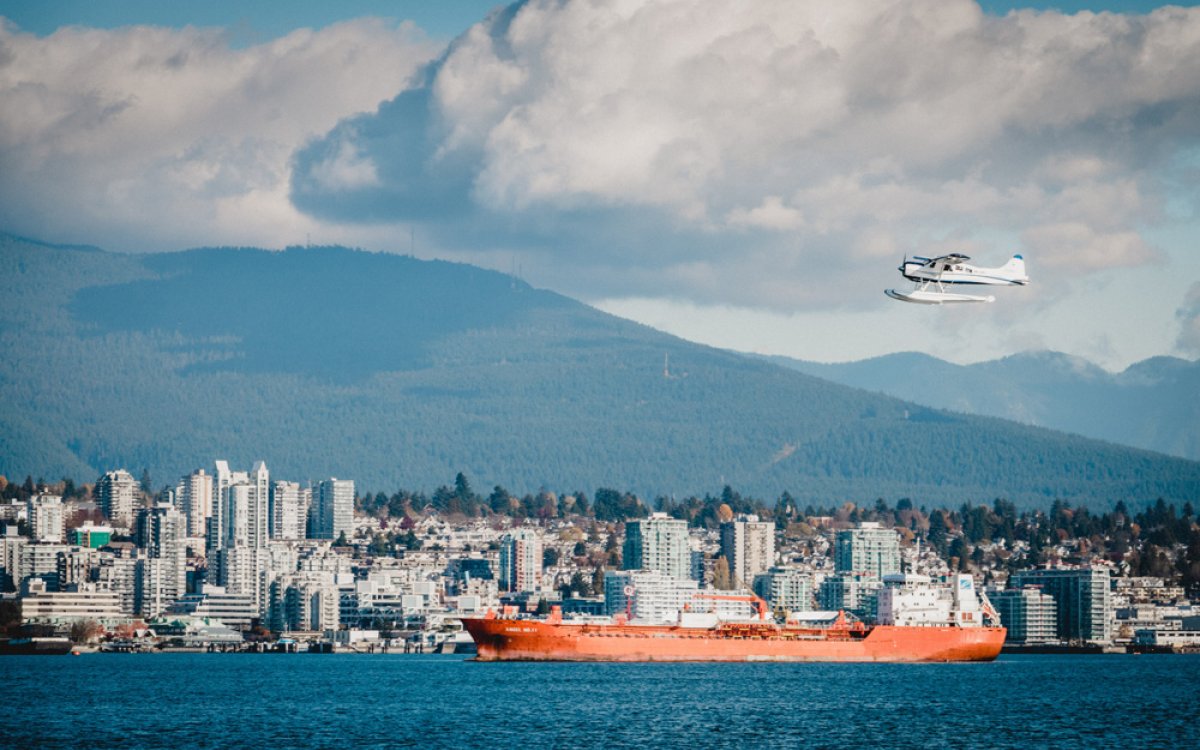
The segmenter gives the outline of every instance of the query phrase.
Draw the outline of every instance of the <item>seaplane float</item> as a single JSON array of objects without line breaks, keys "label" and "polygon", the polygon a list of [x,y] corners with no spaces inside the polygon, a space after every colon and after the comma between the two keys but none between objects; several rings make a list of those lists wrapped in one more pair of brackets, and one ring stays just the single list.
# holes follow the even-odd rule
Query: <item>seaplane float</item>
[{"label": "seaplane float", "polygon": [[909,258],[905,257],[898,269],[904,278],[914,282],[914,288],[906,291],[886,288],[885,294],[894,299],[905,302],[936,305],[954,303],[995,302],[994,295],[968,294],[952,290],[968,285],[1013,286],[1027,285],[1029,281],[1022,254],[1014,255],[1007,263],[997,268],[985,268],[968,264],[969,257],[958,252],[933,258],[917,257]]}]

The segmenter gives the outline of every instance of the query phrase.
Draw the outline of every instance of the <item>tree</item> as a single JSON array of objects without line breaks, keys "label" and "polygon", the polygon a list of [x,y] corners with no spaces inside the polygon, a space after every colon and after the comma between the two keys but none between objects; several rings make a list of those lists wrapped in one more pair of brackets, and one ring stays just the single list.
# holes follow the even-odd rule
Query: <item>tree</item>
[{"label": "tree", "polygon": [[948,529],[944,511],[940,510],[936,510],[930,515],[929,524],[929,530],[927,536],[929,544],[937,550],[940,556],[945,558],[947,553]]},{"label": "tree", "polygon": [[720,590],[729,590],[733,588],[733,582],[728,561],[723,555],[717,558],[713,567],[713,587]]},{"label": "tree", "polygon": [[348,541],[344,529],[339,535],[333,546],[343,547],[348,545]]},{"label": "tree", "polygon": [[88,643],[98,639],[103,632],[102,626],[94,620],[79,620],[72,624],[70,631],[70,640],[74,643]]},{"label": "tree", "polygon": [[462,472],[458,472],[455,478],[455,495],[461,500],[465,502],[472,498],[474,494],[466,477]]},{"label": "tree", "polygon": [[545,547],[543,553],[543,567],[549,567],[557,565],[559,561],[559,554],[558,550],[552,547]]}]

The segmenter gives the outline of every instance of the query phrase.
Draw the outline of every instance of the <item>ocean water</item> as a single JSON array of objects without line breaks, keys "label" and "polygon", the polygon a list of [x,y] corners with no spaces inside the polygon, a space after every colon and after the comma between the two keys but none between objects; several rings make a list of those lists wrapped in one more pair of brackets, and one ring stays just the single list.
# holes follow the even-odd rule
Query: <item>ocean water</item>
[{"label": "ocean water", "polygon": [[88,656],[0,657],[4,718],[0,726],[0,747],[11,748],[379,748],[750,748],[970,747],[991,748],[1200,748],[1200,656],[1005,656],[989,664],[878,665],[866,664],[600,664],[472,663],[457,655],[92,654]]}]

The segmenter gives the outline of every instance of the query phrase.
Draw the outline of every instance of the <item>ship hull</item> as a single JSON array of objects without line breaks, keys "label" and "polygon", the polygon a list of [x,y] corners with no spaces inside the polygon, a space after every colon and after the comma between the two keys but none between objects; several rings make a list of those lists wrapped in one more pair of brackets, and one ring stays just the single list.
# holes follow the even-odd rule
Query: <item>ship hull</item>
[{"label": "ship hull", "polygon": [[877,626],[861,634],[850,631],[792,631],[782,628],[762,629],[759,634],[740,636],[718,635],[711,629],[659,626],[554,623],[532,620],[469,618],[462,622],[477,643],[477,661],[568,661],[695,662],[717,661],[736,662],[941,662],[993,661],[1000,652],[1006,634],[1005,628],[913,627]]}]

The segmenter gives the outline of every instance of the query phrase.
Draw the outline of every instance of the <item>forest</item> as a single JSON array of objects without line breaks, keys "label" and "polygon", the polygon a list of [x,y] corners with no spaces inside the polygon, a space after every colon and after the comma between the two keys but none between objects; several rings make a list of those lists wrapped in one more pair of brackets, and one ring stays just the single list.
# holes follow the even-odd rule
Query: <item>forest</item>
[{"label": "forest", "polygon": [[948,506],[1005,497],[1021,508],[1048,508],[1056,500],[1108,509],[1120,500],[1138,508],[1158,498],[1179,504],[1200,494],[1200,463],[1001,420],[939,410],[835,384],[766,362],[691,343],[606,314],[508,275],[464,265],[333,248],[293,248],[282,251],[224,248],[139,256],[57,246],[0,234],[0,277],[6,280],[0,329],[0,474],[91,479],[118,467],[163,486],[220,458],[242,469],[263,458],[274,476],[299,481],[334,476],[353,478],[360,486],[434,488],[459,471],[523,496],[545,487],[619,487],[643,497],[699,497],[728,485],[763,498],[788,494],[803,504],[894,502],[906,497]]}]

